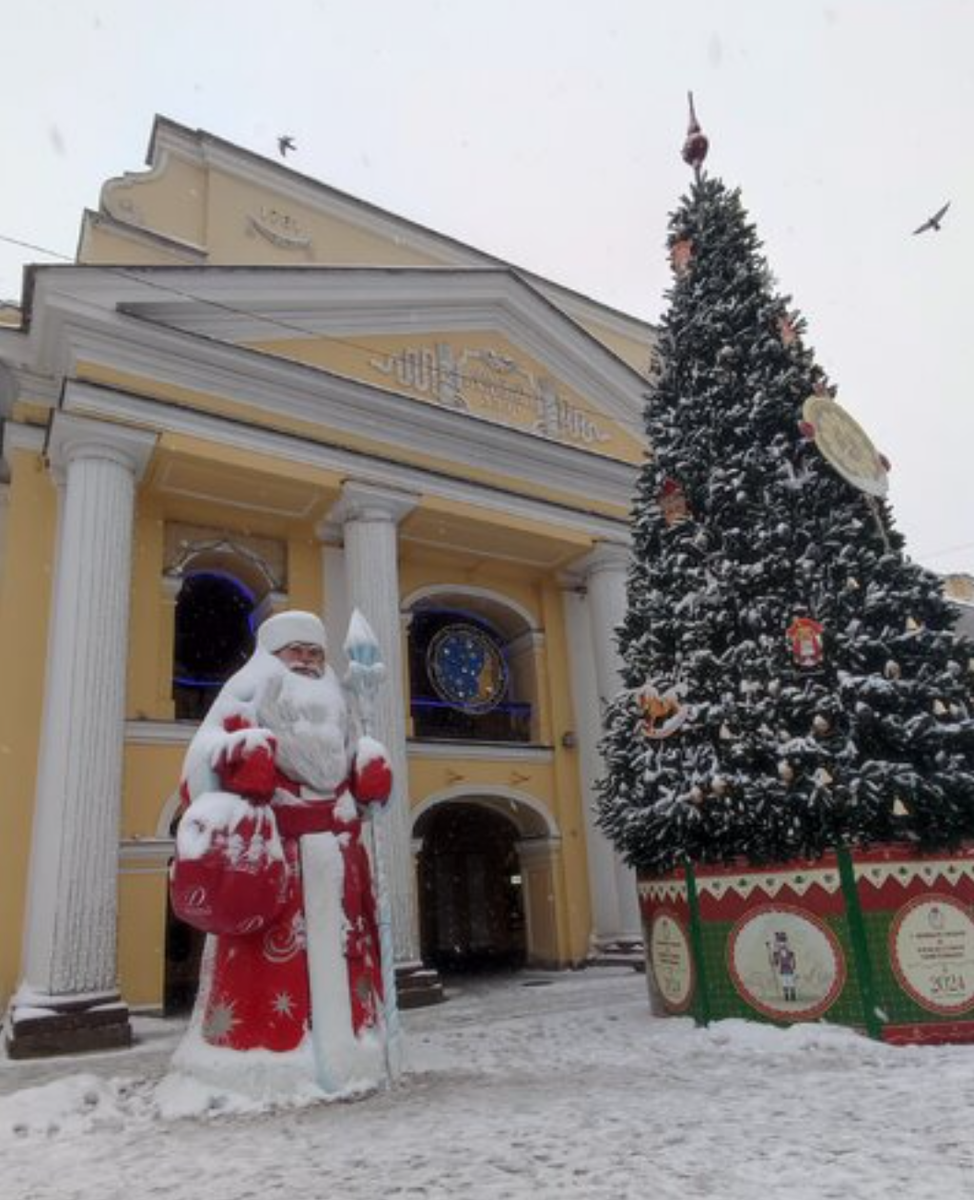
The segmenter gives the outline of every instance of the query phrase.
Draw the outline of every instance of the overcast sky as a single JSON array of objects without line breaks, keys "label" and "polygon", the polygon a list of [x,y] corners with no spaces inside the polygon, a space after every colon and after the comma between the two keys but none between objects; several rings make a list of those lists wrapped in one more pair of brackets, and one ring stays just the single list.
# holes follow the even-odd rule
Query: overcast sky
[{"label": "overcast sky", "polygon": [[[289,162],[306,174],[647,319],[660,316],[669,279],[664,245],[667,217],[690,180],[679,154],[686,127],[686,91],[692,88],[711,147],[708,169],[740,188],[779,281],[809,321],[809,339],[847,407],[892,461],[891,500],[912,557],[939,571],[974,571],[974,391],[972,377],[974,238],[974,0],[673,0],[291,0],[287,5],[241,0],[37,0],[5,13],[0,234],[73,255],[83,207],[97,208],[101,182],[141,167],[156,112],[275,158],[277,134],[292,133],[299,149]],[[19,298],[23,263],[45,256],[0,242],[0,298]],[[913,237],[911,231],[948,199],[953,203],[941,232]]]}]

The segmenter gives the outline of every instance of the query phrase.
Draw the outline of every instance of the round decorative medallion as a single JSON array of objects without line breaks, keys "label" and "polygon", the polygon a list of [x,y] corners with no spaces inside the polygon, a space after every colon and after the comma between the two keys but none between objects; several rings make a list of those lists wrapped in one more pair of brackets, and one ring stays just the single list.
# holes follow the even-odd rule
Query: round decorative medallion
[{"label": "round decorative medallion", "polygon": [[803,420],[812,428],[815,445],[833,468],[850,484],[868,495],[881,498],[887,494],[888,488],[887,468],[868,435],[850,415],[829,396],[816,394],[806,400],[803,407]]},{"label": "round decorative medallion", "polygon": [[890,927],[889,938],[890,958],[899,984],[914,1001],[928,1011],[945,1015],[961,1014],[974,1007],[974,919],[966,906],[948,895],[928,894],[914,898],[898,911]]},{"label": "round decorative medallion", "polygon": [[695,979],[689,938],[682,924],[672,913],[657,910],[652,919],[649,937],[649,955],[654,978],[667,1011],[677,1013],[685,1011],[690,1005],[693,996]]},{"label": "round decorative medallion", "polygon": [[471,714],[486,713],[498,705],[507,691],[508,675],[505,661],[499,648],[487,633],[474,625],[457,623],[447,626],[438,631],[431,640],[427,650],[427,667],[430,679],[438,696],[452,706]]},{"label": "round decorative medallion", "polygon": [[728,968],[736,990],[747,1003],[763,1014],[779,1020],[809,1020],[824,1014],[840,994],[846,978],[845,960],[837,939],[828,926],[808,911],[787,905],[770,904],[750,911],[736,923],[728,939]]}]

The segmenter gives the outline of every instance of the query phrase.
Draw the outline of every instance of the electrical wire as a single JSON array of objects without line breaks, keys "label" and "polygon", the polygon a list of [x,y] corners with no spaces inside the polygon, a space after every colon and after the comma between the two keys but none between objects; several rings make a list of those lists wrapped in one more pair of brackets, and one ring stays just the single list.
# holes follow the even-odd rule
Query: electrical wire
[{"label": "electrical wire", "polygon": [[[208,306],[222,312],[255,320],[284,331],[314,338],[326,337],[329,343],[350,349],[362,354],[375,355],[376,349],[341,337],[325,334],[297,323],[201,296],[191,291],[138,274],[140,270],[156,270],[155,266],[126,268],[117,265],[78,263],[73,257],[43,246],[0,233],[0,241],[52,257],[73,266],[96,269],[162,292]],[[588,416],[606,420],[633,433],[642,441],[646,432],[641,422],[614,416],[610,417],[604,412],[572,401],[571,408]],[[524,403],[535,405],[538,397],[515,386],[492,380],[491,389],[504,392]],[[454,370],[451,375],[459,381],[479,385],[483,380]],[[173,270],[182,269],[174,265]]]}]

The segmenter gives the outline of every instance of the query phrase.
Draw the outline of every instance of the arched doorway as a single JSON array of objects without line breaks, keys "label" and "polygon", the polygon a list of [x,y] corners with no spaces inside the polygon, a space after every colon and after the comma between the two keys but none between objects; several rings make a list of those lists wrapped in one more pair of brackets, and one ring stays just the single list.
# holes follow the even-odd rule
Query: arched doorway
[{"label": "arched doorway", "polygon": [[524,965],[527,952],[524,898],[517,845],[520,835],[517,826],[501,814],[476,805],[456,802],[437,806],[424,823],[418,870],[422,956],[425,963],[445,972],[514,968]]}]

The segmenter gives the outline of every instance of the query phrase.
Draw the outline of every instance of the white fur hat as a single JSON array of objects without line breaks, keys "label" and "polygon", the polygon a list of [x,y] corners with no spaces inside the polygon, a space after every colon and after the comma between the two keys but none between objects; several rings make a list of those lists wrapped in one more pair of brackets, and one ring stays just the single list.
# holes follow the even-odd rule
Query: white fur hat
[{"label": "white fur hat", "polygon": [[301,643],[319,646],[324,651],[327,645],[325,629],[321,621],[315,614],[303,611],[287,611],[268,618],[258,629],[257,642],[261,648],[271,654],[275,654],[285,647],[294,643]]}]

